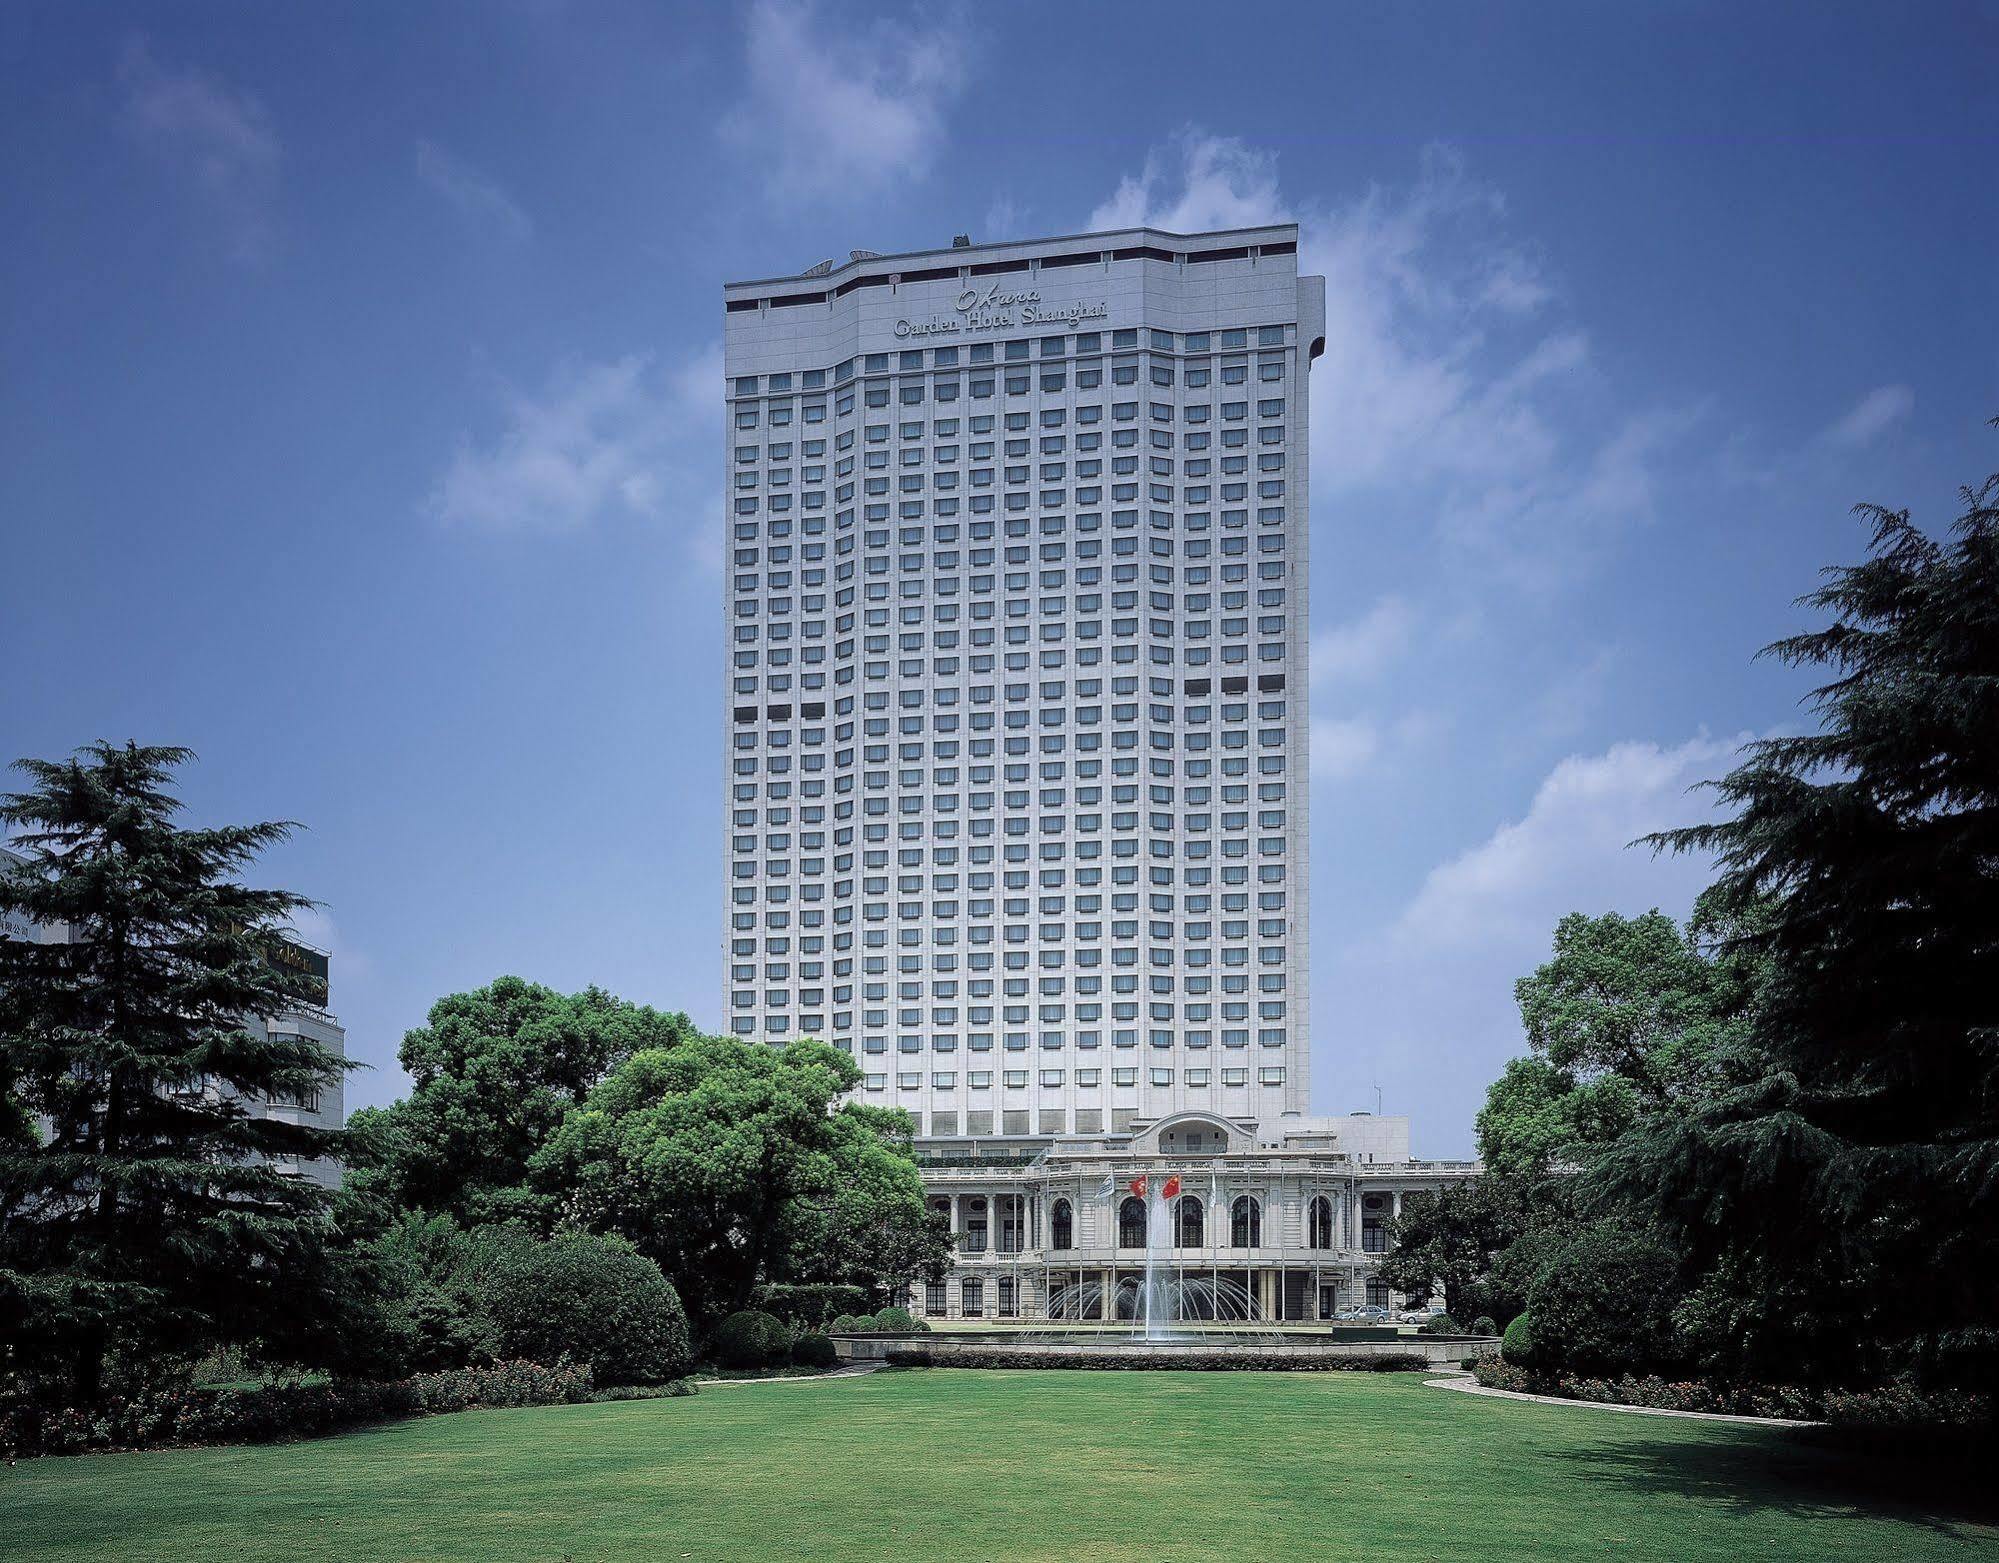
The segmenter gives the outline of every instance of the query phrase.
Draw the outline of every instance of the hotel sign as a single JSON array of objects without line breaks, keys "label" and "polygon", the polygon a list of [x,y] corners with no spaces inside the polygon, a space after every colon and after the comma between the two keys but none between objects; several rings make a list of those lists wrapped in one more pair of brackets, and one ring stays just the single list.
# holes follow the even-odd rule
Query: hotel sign
[{"label": "hotel sign", "polygon": [[1060,325],[1068,329],[1087,321],[1107,319],[1108,301],[1045,303],[1038,288],[1014,291],[1002,280],[995,280],[989,287],[968,289],[958,294],[952,314],[913,320],[905,318],[895,321],[894,336],[902,339]]},{"label": "hotel sign", "polygon": [[295,980],[302,997],[322,1008],[327,1004],[329,993],[329,960],[325,954],[277,936],[265,945],[265,959],[274,969]]}]

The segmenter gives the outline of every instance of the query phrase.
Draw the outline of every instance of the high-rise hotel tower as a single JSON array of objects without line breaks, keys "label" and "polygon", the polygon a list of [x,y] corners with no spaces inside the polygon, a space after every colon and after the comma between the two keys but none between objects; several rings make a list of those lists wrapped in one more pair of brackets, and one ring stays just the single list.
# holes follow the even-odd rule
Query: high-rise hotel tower
[{"label": "high-rise hotel tower", "polygon": [[1297,275],[1297,229],[1286,225],[1188,236],[1145,229],[851,259],[725,289],[728,505],[726,994],[733,1031],[773,1042],[813,1035],[852,1052],[865,1074],[864,1099],[910,1110],[927,1139],[1107,1134],[1190,1109],[1259,1122],[1305,1112],[1308,1096],[1308,368],[1323,346],[1323,281]]}]

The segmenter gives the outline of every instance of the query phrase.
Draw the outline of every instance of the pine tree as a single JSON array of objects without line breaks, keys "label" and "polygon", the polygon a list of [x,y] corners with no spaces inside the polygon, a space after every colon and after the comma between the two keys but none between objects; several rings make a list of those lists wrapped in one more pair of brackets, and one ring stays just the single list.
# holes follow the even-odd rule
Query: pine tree
[{"label": "pine tree", "polygon": [[1999,475],[1963,492],[1964,510],[1947,542],[1927,537],[1903,511],[1861,506],[1874,531],[1869,559],[1826,571],[1826,584],[1801,602],[1834,617],[1828,627],[1778,641],[1765,654],[1835,675],[1811,697],[1817,731],[1761,740],[1715,789],[1733,813],[1725,822],[1664,833],[1655,845],[1716,854],[1722,904],[1744,914],[1753,951],[1770,963],[1754,1029],[1760,1060],[1747,1082],[1692,1119],[1633,1137],[1616,1181],[1675,1221],[1700,1259],[1780,1296],[1812,1298],[1821,1353],[1862,1361],[1867,1341],[1887,1348],[1883,1357],[1962,1382],[1999,1383],[1991,1287],[1999,1271]]},{"label": "pine tree", "polygon": [[247,1030],[244,1017],[270,1017],[312,996],[309,979],[279,959],[282,923],[310,902],[286,891],[246,888],[234,876],[295,827],[279,822],[201,830],[180,828],[170,776],[193,756],[186,749],[95,743],[65,761],[20,760],[33,790],[0,796],[0,811],[28,865],[0,876],[0,909],[67,933],[52,942],[0,938],[0,1084],[32,1132],[0,1139],[0,1336],[9,1341],[10,1370],[24,1381],[62,1381],[84,1403],[102,1395],[107,1357],[132,1360],[220,1341],[251,1341],[285,1323],[324,1234],[325,1192],[280,1164],[330,1154],[338,1133],[250,1115],[240,1098],[298,1099],[336,1080],[345,1065],[312,1041]]}]

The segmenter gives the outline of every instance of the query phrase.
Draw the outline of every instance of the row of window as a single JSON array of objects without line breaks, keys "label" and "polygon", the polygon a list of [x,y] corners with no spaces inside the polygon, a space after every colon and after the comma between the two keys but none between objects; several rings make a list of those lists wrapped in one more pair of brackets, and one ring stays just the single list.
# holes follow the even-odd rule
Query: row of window
[{"label": "row of window", "polygon": [[[1191,1067],[1181,1072],[1186,1087],[1203,1088],[1213,1085],[1213,1070]],[[1265,1066],[1255,1071],[1258,1086],[1282,1086],[1285,1079],[1285,1066]],[[1148,1086],[1169,1087],[1175,1083],[1175,1069],[1158,1067],[1143,1071]],[[1115,1068],[1110,1071],[1112,1087],[1137,1087],[1141,1071],[1135,1068]],[[1244,1068],[1224,1068],[1220,1072],[1223,1087],[1247,1087],[1251,1072]],[[897,1090],[914,1091],[925,1088],[921,1073],[903,1072],[896,1075]],[[865,1073],[862,1088],[871,1094],[888,1090],[888,1076],[884,1073]],[[993,1082],[991,1071],[967,1072],[967,1088],[974,1090],[991,1089]],[[1029,1071],[1003,1071],[1002,1085],[1010,1089],[1027,1089]],[[1102,1087],[1101,1071],[1078,1070],[1076,1085],[1085,1089]],[[1060,1087],[1062,1071],[1042,1071],[1039,1083],[1044,1088]],[[933,1089],[956,1089],[955,1075],[950,1086],[933,1086]]]},{"label": "row of window", "polygon": [[[1104,332],[1081,332],[1074,335],[1062,334],[931,348],[906,349],[893,353],[872,353],[841,361],[830,373],[836,385],[860,374],[877,373],[953,367],[962,361],[972,364],[1023,361],[1035,356],[1045,359],[1104,351]],[[1157,329],[1119,328],[1109,334],[1111,351],[1144,347],[1155,352],[1206,353],[1214,350],[1245,349],[1252,345],[1270,347],[1286,345],[1288,327],[1279,325],[1177,334]],[[776,372],[762,377],[747,375],[732,377],[733,396],[757,396],[760,384],[764,392],[781,393],[799,389],[807,390],[826,387],[828,371],[821,369]]]}]

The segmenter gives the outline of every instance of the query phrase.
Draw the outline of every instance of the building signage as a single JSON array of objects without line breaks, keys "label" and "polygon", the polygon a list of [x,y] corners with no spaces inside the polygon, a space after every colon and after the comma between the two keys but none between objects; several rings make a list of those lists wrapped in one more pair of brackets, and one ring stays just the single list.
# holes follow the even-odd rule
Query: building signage
[{"label": "building signage", "polygon": [[266,945],[266,960],[272,967],[299,981],[302,997],[324,1008],[329,996],[329,960],[325,954],[279,936]]},{"label": "building signage", "polygon": [[1082,322],[1107,319],[1108,301],[1045,303],[1038,288],[1015,290],[1006,279],[997,279],[985,288],[969,288],[958,295],[951,315],[935,315],[925,319],[897,319],[893,334],[900,339],[1060,325],[1070,329]]}]

